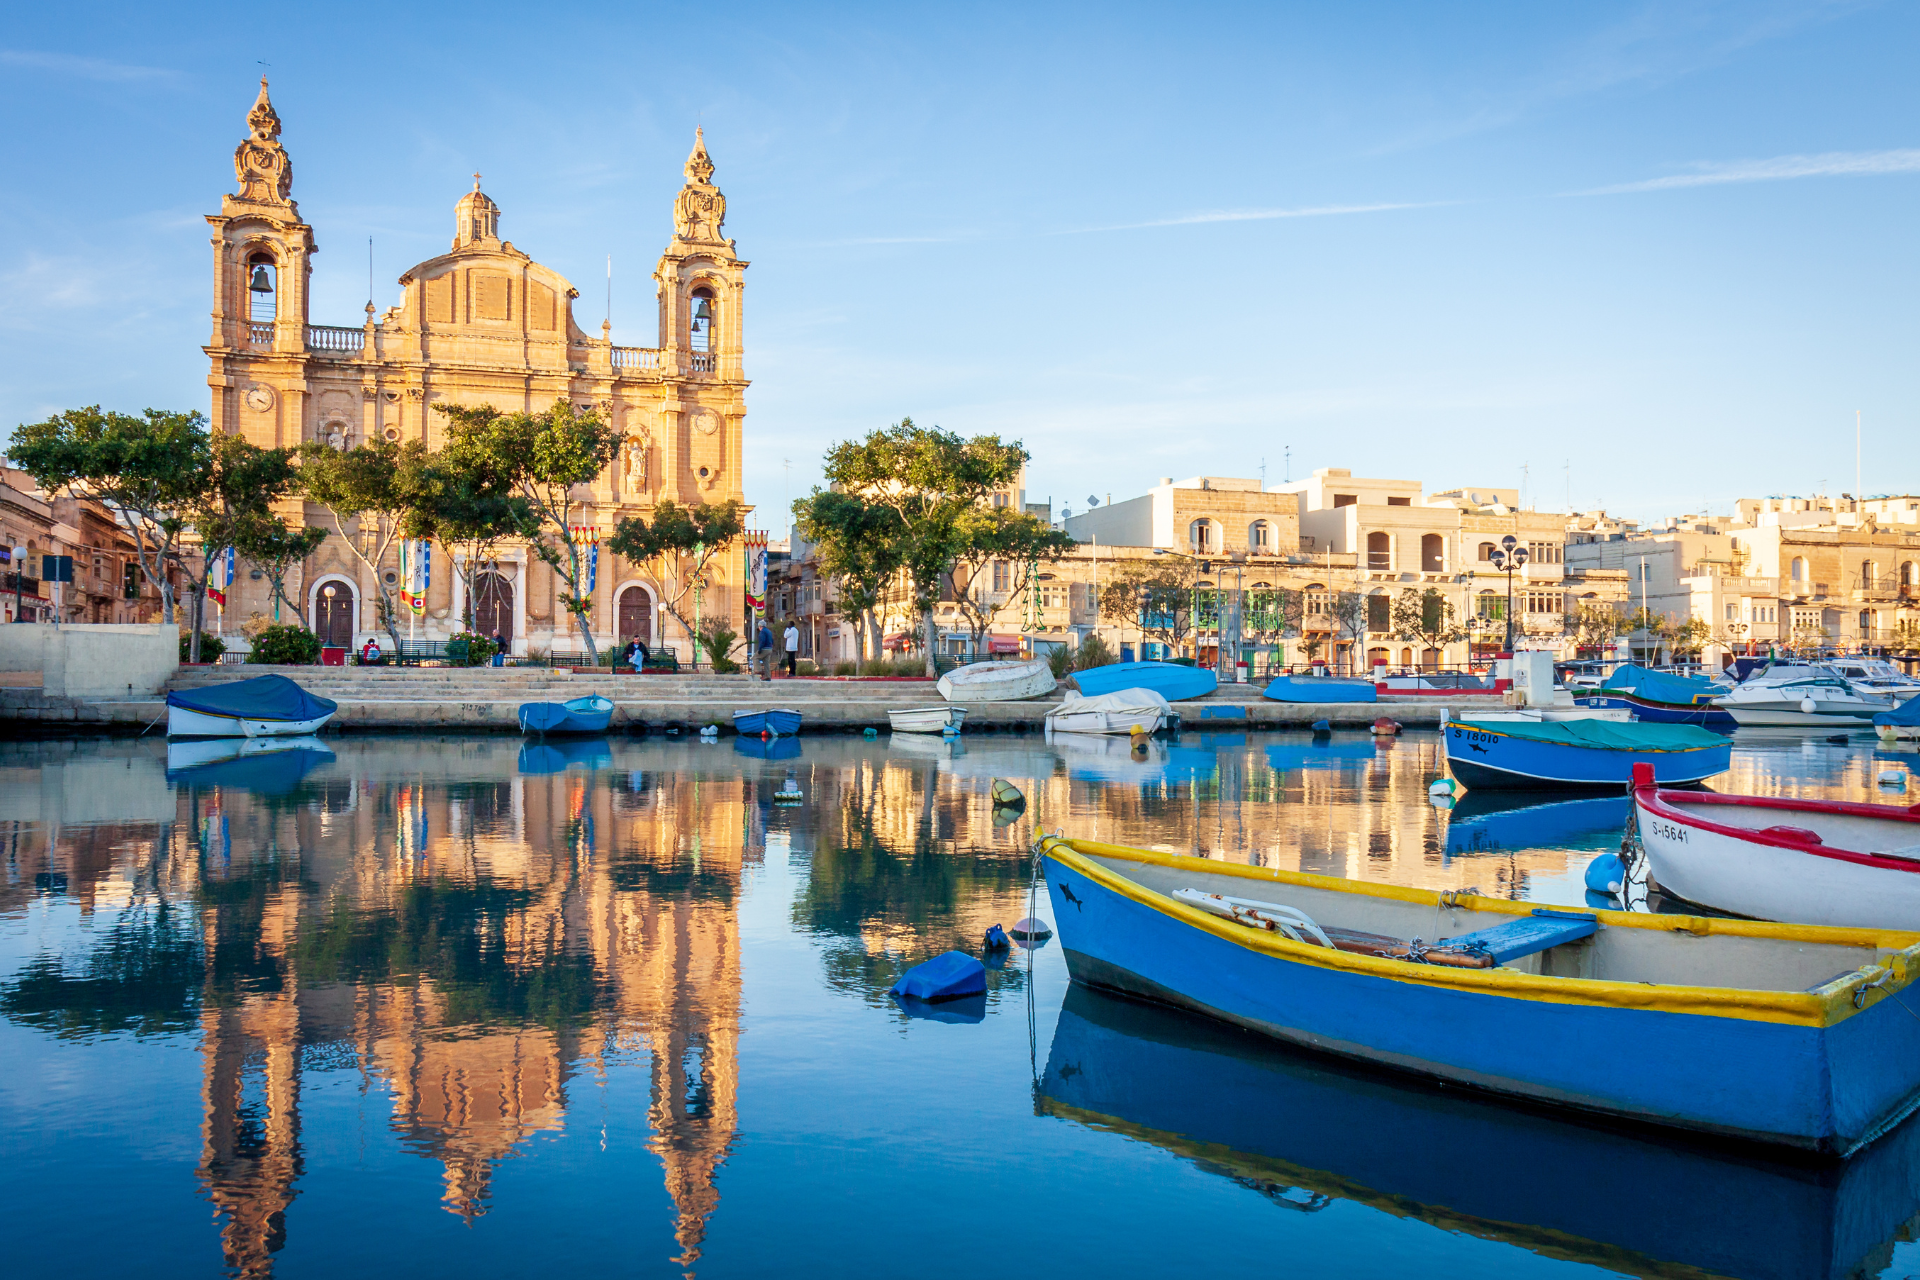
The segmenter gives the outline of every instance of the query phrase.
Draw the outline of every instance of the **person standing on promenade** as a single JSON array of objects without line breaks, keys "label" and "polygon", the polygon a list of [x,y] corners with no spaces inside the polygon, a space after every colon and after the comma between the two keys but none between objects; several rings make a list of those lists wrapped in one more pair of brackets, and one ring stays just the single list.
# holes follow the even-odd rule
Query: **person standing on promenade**
[{"label": "person standing on promenade", "polygon": [[764,618],[759,624],[756,642],[757,657],[763,682],[770,682],[773,662],[773,633]]},{"label": "person standing on promenade", "polygon": [[789,621],[784,633],[785,662],[787,675],[791,678],[796,675],[797,656],[800,642],[800,634],[796,623]]}]

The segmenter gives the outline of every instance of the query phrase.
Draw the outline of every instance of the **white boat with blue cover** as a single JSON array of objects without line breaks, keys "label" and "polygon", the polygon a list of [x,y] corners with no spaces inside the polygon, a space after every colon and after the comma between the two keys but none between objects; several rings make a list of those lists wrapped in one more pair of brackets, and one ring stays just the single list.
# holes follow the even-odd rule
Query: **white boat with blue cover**
[{"label": "white boat with blue cover", "polygon": [[311,735],[319,730],[337,711],[338,703],[312,694],[286,676],[274,674],[167,694],[168,737],[255,737]]},{"label": "white boat with blue cover", "polygon": [[1509,720],[1492,717],[1447,721],[1442,732],[1450,773],[1469,788],[1604,789],[1625,792],[1637,763],[1652,763],[1663,786],[1696,783],[1728,769],[1732,743],[1727,737],[1693,726],[1589,719],[1548,721]]},{"label": "white boat with blue cover", "polygon": [[518,710],[519,723],[523,733],[555,735],[604,733],[608,729],[614,708],[613,701],[597,693],[561,703],[532,702],[521,705]]},{"label": "white boat with blue cover", "polygon": [[1151,690],[1170,703],[1204,697],[1219,687],[1216,672],[1209,669],[1177,663],[1148,660],[1112,663],[1074,672],[1072,679],[1084,696],[1095,697],[1137,689]]},{"label": "white boat with blue cover", "polygon": [[1842,1156],[1894,1126],[1920,1103],[1920,1022],[1903,993],[1920,973],[1920,933],[1606,911],[1573,912],[1456,892],[1443,893],[1199,859],[1055,836],[1036,843],[1059,936],[1074,980],[1194,1010],[1288,1042],[1523,1100]]}]

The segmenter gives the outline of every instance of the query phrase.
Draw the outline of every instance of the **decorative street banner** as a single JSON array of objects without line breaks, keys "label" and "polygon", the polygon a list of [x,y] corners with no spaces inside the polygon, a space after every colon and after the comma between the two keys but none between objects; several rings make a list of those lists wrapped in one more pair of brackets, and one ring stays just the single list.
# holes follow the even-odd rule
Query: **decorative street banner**
[{"label": "decorative street banner", "polygon": [[585,580],[581,594],[589,596],[594,592],[597,584],[597,570],[600,533],[596,527],[570,526],[570,532],[575,543],[585,543],[587,547],[585,558]]},{"label": "decorative street banner", "polygon": [[749,530],[744,534],[747,569],[746,603],[749,609],[764,612],[767,589],[767,552],[768,532]]}]

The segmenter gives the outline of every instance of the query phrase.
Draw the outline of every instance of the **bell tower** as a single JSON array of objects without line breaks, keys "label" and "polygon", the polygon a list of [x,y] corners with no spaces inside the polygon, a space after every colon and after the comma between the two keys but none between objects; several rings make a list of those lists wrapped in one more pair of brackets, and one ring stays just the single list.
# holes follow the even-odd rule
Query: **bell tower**
[{"label": "bell tower", "polygon": [[312,234],[291,197],[292,166],[279,138],[282,124],[270,100],[267,81],[263,78],[256,101],[246,117],[250,135],[235,148],[234,165],[239,191],[223,197],[221,214],[207,216],[213,230],[215,307],[209,353],[232,352],[304,354],[310,258],[315,249]]},{"label": "bell tower", "polygon": [[704,142],[703,131],[697,128],[695,142],[684,167],[685,183],[674,204],[675,232],[656,270],[661,316],[661,345],[679,372],[712,375],[723,381],[740,380],[742,343],[741,304],[746,263],[735,256],[735,242],[722,234],[726,210],[725,196],[711,183],[714,167]]}]

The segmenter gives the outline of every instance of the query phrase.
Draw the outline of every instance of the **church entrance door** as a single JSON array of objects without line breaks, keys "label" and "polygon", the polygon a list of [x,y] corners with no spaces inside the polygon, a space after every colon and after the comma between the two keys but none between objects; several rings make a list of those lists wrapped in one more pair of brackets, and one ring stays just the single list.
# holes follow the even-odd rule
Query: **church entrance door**
[{"label": "church entrance door", "polygon": [[315,632],[323,646],[345,648],[351,648],[355,632],[356,597],[351,587],[339,581],[330,581],[320,586],[315,605]]},{"label": "church entrance door", "polygon": [[496,634],[502,636],[510,645],[514,639],[513,628],[514,601],[513,586],[500,574],[490,571],[478,574],[475,579],[474,624],[477,633],[490,638]]},{"label": "church entrance door", "polygon": [[653,601],[644,587],[628,586],[621,594],[618,601],[618,630],[619,642],[622,647],[631,640],[637,640],[651,647],[653,643]]}]

